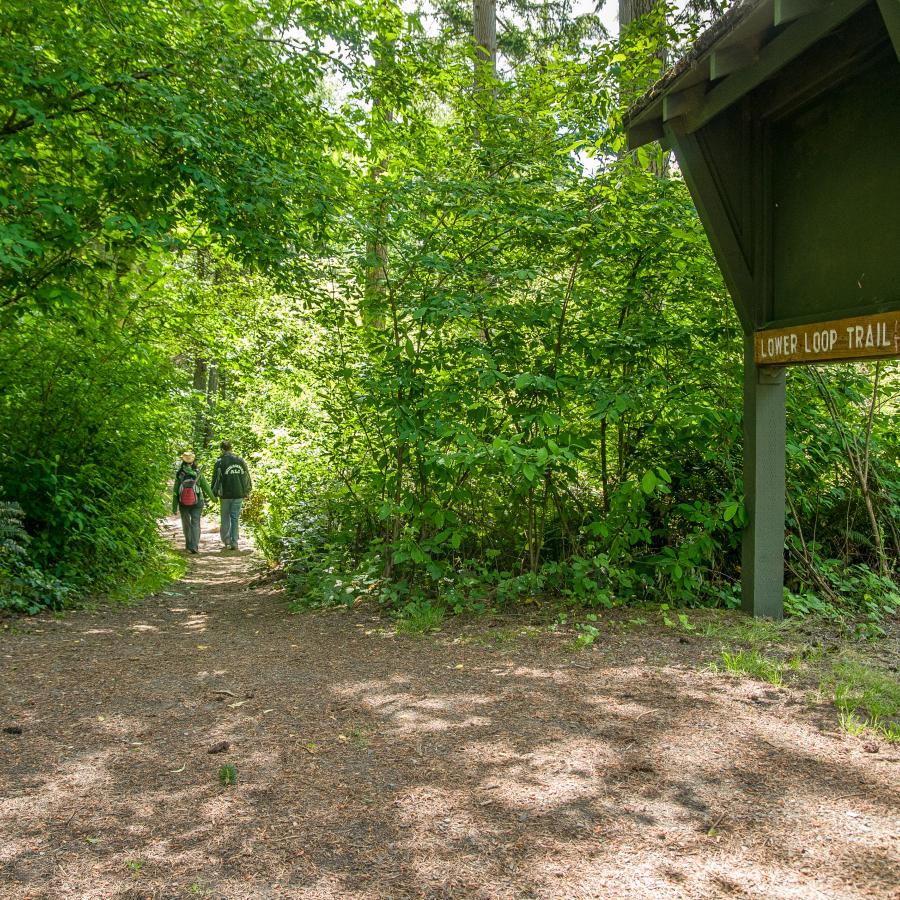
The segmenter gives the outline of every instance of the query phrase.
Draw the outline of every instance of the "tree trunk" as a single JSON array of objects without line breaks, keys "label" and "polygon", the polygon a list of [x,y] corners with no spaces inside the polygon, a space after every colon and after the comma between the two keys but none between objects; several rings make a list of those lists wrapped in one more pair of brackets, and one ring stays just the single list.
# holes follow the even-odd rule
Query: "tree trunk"
[{"label": "tree trunk", "polygon": [[620,36],[628,26],[653,10],[657,5],[660,0],[619,0],[618,7]]},{"label": "tree trunk", "polygon": [[[374,206],[371,227],[371,235],[366,244],[366,274],[362,314],[363,322],[379,330],[385,328],[388,287],[388,251],[383,239],[388,211],[386,202],[382,199]],[[379,41],[374,65],[371,114],[373,123],[372,153],[375,160],[370,171],[370,178],[373,185],[378,183],[387,170],[389,157],[379,155],[375,134],[380,120],[387,124],[393,121],[393,113],[380,88],[380,76],[393,60],[393,41]]]},{"label": "tree trunk", "polygon": [[194,364],[194,368],[192,384],[193,390],[192,406],[194,410],[194,423],[192,441],[195,447],[202,444],[205,436],[206,428],[205,404],[200,398],[200,394],[205,397],[207,390],[209,369],[207,360],[196,358]]},{"label": "tree trunk", "polygon": [[[478,100],[486,95],[492,100],[496,96],[496,89],[493,84],[496,74],[497,39],[496,32],[497,17],[496,8],[496,0],[473,0],[473,41],[475,49],[474,71],[473,75],[476,104],[476,116],[473,134],[474,145],[477,149],[481,142],[481,131],[477,111]],[[486,294],[490,293],[495,281],[492,273],[485,273],[482,278]],[[489,343],[489,332],[483,327],[478,330],[478,338],[483,345]]]},{"label": "tree trunk", "polygon": [[208,367],[207,361],[203,359],[195,359],[193,379],[193,387],[194,391],[205,394],[207,389]]},{"label": "tree trunk", "polygon": [[[656,10],[659,4],[659,0],[619,0],[618,8],[619,14],[619,34],[621,39],[632,24]],[[622,81],[621,86],[622,92],[629,102],[636,100],[638,95],[648,88],[655,78],[651,78],[647,83]],[[665,31],[661,28],[657,39],[655,56],[660,60],[660,74],[665,70],[667,53]],[[650,165],[650,170],[661,177],[666,175],[668,168],[668,154],[663,152],[661,162],[654,161]]]},{"label": "tree trunk", "polygon": [[496,0],[473,0],[473,36],[476,56],[474,82],[476,92],[483,91],[493,80],[496,74],[497,39],[496,34]]},{"label": "tree trunk", "polygon": [[209,366],[207,390],[206,395],[206,418],[203,444],[204,448],[208,448],[211,444],[213,440],[213,431],[215,416],[215,405],[219,387],[219,374],[218,363],[214,361]]}]

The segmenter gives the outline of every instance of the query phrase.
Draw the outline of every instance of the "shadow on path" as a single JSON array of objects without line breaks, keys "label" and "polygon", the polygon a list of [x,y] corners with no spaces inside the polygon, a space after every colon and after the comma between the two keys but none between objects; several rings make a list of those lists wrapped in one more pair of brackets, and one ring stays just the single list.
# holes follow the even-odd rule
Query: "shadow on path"
[{"label": "shadow on path", "polygon": [[[392,635],[365,609],[290,616],[277,585],[253,583],[258,564],[251,553],[220,552],[211,521],[184,580],[134,607],[110,607],[28,622],[2,638],[1,720],[22,725],[22,735],[0,734],[0,897],[465,898],[892,897],[898,882],[897,754],[864,755],[856,742],[820,730],[813,713],[789,691],[732,682],[679,664],[677,641],[669,664],[647,664],[639,633],[615,657],[567,653],[548,635],[500,649],[464,640],[460,632],[420,640]],[[238,785],[223,788],[217,774],[223,762],[237,767]],[[207,750],[224,740],[230,749],[215,755]]]}]

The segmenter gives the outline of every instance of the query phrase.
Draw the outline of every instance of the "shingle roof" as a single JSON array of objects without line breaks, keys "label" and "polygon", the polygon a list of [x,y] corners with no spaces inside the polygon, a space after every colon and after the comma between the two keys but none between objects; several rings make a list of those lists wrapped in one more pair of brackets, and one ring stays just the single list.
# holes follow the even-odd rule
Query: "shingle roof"
[{"label": "shingle roof", "polygon": [[738,0],[699,37],[689,52],[670,68],[628,111],[625,118],[627,124],[632,122],[657,99],[665,93],[667,89],[700,61],[702,57],[747,19],[752,12],[764,4],[767,0]]}]

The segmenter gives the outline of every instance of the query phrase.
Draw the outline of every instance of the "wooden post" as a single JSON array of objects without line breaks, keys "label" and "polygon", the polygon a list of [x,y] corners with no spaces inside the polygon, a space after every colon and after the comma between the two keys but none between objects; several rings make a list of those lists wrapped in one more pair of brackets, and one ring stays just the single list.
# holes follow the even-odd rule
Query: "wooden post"
[{"label": "wooden post", "polygon": [[742,608],[754,616],[781,620],[783,612],[784,551],[785,531],[785,440],[786,418],[785,404],[786,380],[784,367],[757,366],[754,359],[754,336],[745,335],[744,366],[744,474],[745,502],[748,521],[743,537],[742,558]]}]

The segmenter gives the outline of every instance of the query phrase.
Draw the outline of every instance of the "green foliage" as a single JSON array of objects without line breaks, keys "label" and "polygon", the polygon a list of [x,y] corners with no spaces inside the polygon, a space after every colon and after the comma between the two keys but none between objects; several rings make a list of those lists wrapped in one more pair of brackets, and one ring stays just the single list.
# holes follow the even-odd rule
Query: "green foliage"
[{"label": "green foliage", "polygon": [[222,786],[227,787],[237,785],[237,771],[235,766],[231,764],[225,764],[220,767],[218,771],[218,777]]},{"label": "green foliage", "polygon": [[858,735],[868,728],[893,742],[900,742],[900,681],[894,676],[858,662],[846,661],[834,665],[832,679],[834,702],[838,709],[842,728],[849,733]]},{"label": "green foliage", "polygon": [[595,626],[588,623],[579,623],[576,627],[578,634],[574,642],[574,649],[583,649],[592,646],[596,641],[600,635],[599,629]]},{"label": "green foliage", "polygon": [[[340,120],[327,110],[320,83],[332,63],[321,48],[326,39],[356,42],[358,28],[378,18],[366,11],[351,25],[342,4],[268,2],[264,14],[252,0],[96,3],[6,2],[0,39],[0,197],[0,382],[13,387],[0,393],[0,480],[7,496],[23,508],[31,569],[17,568],[15,592],[4,597],[6,607],[28,612],[62,603],[56,580],[75,597],[89,591],[118,589],[158,570],[161,559],[156,524],[174,451],[196,443],[202,461],[213,436],[215,392],[197,384],[196,371],[217,356],[230,363],[237,353],[242,320],[257,304],[250,270],[266,269],[290,284],[309,262],[298,246],[324,237],[345,168],[335,156],[343,144],[356,141]],[[216,285],[227,272],[242,274],[224,315]]]},{"label": "green foliage", "polygon": [[762,654],[756,649],[735,652],[721,651],[721,667],[727,673],[741,677],[745,676],[777,686],[781,685],[783,681],[783,664]]},{"label": "green foliage", "polygon": [[0,611],[34,614],[44,608],[59,610],[65,606],[68,588],[57,579],[44,573],[30,562],[28,551],[30,540],[24,526],[24,512],[19,504],[0,501]]},{"label": "green foliage", "polygon": [[351,730],[350,737],[350,744],[356,749],[365,749],[369,747],[370,739],[366,730],[360,727],[355,727]]},{"label": "green foliage", "polygon": [[[371,596],[416,631],[438,626],[443,615],[546,600],[596,609],[652,601],[675,627],[690,629],[683,606],[737,606],[743,505],[740,329],[686,186],[657,148],[625,153],[622,108],[658,73],[661,36],[676,47],[695,30],[664,29],[662,8],[618,42],[605,38],[595,16],[573,16],[566,2],[517,6],[501,42],[509,66],[474,93],[469,7],[447,0],[431,22],[393,2],[155,0],[109,4],[10,1],[0,41],[0,382],[15,386],[0,396],[0,482],[25,513],[30,577],[56,579],[77,594],[110,587],[160,566],[156,528],[175,452],[192,445],[207,468],[217,439],[227,436],[252,465],[257,489],[243,511],[260,550],[283,569],[296,608],[350,604]],[[875,630],[900,604],[894,573],[900,540],[900,382],[895,364],[792,374],[789,395],[789,614],[853,616]],[[17,609],[36,609],[43,588],[34,587]]]},{"label": "green foliage", "polygon": [[[157,249],[181,251],[214,236],[239,258],[254,265],[269,259],[284,262],[297,228],[319,230],[329,201],[330,179],[340,176],[329,149],[340,128],[314,95],[322,60],[317,48],[325,18],[309,4],[269,3],[265,19],[250,0],[223,3],[188,0],[169,2],[122,0],[114,4],[7,1],[0,47],[0,91],[5,107],[0,128],[0,191],[5,209],[0,221],[0,311],[16,314],[26,309],[65,310],[80,307]],[[294,42],[284,34],[290,28],[304,27],[307,40]]]},{"label": "green foliage", "polygon": [[[277,365],[245,386],[247,402],[262,388],[267,409],[246,432],[246,441],[263,443],[267,477],[253,527],[268,556],[285,564],[301,603],[344,603],[368,593],[396,610],[427,600],[455,613],[547,598],[594,608],[649,600],[670,607],[739,605],[740,535],[746,522],[741,483],[740,334],[711,252],[682,180],[655,176],[649,160],[623,156],[617,95],[622,83],[646,83],[650,39],[637,28],[621,46],[600,39],[575,51],[560,20],[517,45],[515,74],[497,79],[490,104],[467,101],[472,72],[462,7],[433,41],[408,23],[359,96],[397,114],[370,118],[369,169],[347,183],[347,212],[323,273],[303,283],[307,321],[292,331],[301,341],[302,363],[281,357],[278,341],[265,342]],[[826,386],[827,404],[813,383],[791,384],[791,486],[800,498],[792,532],[789,613],[836,611],[878,619],[894,609],[891,577],[879,573],[839,429],[863,424],[871,372],[857,366]],[[869,440],[880,486],[898,477],[890,455],[896,376],[883,379]],[[878,489],[878,515],[886,536],[896,518],[888,489]],[[794,548],[813,529],[811,566]],[[849,532],[838,514],[850,503],[855,528]],[[819,453],[825,431],[831,449]]]},{"label": "green foliage", "polygon": [[139,859],[133,859],[127,861],[125,865],[131,875],[136,878],[141,874],[144,866],[144,861]]},{"label": "green foliage", "polygon": [[113,318],[93,325],[49,318],[40,312],[23,316],[0,344],[0,380],[17,387],[0,398],[0,477],[9,497],[24,509],[24,525],[31,538],[28,555],[38,568],[78,590],[111,588],[121,580],[137,579],[158,557],[159,547],[155,518],[164,511],[161,488],[167,473],[163,463],[171,441],[170,423],[175,409],[169,392],[173,370],[164,355],[149,345],[116,331]]},{"label": "green foliage", "polygon": [[415,634],[422,634],[439,631],[444,620],[445,612],[442,607],[425,600],[407,602],[398,613],[397,628],[398,633]]},{"label": "green foliage", "polygon": [[689,633],[695,630],[695,626],[690,621],[687,615],[681,612],[677,612],[670,614],[671,610],[668,604],[660,604],[660,614],[664,625],[669,628],[678,629]]}]

